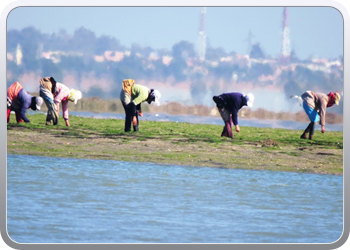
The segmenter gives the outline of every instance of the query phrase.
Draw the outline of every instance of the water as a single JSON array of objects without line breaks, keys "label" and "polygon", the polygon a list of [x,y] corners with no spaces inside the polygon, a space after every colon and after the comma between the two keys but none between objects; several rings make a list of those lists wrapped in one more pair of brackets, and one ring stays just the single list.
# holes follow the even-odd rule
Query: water
[{"label": "water", "polygon": [[18,155],[7,155],[7,228],[9,236],[18,243],[331,243],[338,240],[343,231],[343,176],[228,169],[220,168],[193,167],[98,160],[90,160],[55,158]]}]

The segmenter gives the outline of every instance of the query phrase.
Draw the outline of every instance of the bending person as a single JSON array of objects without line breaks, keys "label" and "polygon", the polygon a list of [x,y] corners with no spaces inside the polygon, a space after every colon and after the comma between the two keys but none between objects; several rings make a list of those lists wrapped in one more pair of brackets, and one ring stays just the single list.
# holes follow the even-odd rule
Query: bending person
[{"label": "bending person", "polygon": [[321,132],[324,133],[325,131],[325,126],[326,108],[331,107],[335,104],[339,106],[340,97],[341,99],[339,92],[330,92],[328,95],[323,93],[315,93],[311,91],[306,91],[300,96],[303,101],[303,107],[305,112],[308,116],[310,123],[304,131],[300,138],[305,139],[309,138],[311,141],[313,138],[315,123],[319,122],[321,126]]},{"label": "bending person", "polygon": [[218,96],[214,96],[213,99],[217,106],[219,112],[225,124],[221,136],[233,138],[232,129],[232,125],[235,125],[236,132],[240,132],[240,128],[238,122],[238,111],[244,106],[253,107],[254,96],[250,93],[246,95],[240,94],[242,93],[233,92],[231,93],[224,93]]},{"label": "bending person", "polygon": [[[51,112],[51,115],[48,111],[46,122],[47,125],[50,125],[52,120],[54,121],[54,125],[58,125],[58,116],[60,107],[60,103],[62,103],[62,107],[63,117],[65,121],[66,126],[70,126],[69,120],[68,107],[68,101],[74,102],[76,104],[78,100],[82,99],[82,94],[79,90],[72,89],[61,83],[57,82],[52,78],[42,78],[43,82],[47,82],[51,82],[51,91],[49,93],[49,88],[42,88],[43,84],[41,86],[40,92],[45,96],[44,100]],[[50,86],[49,83],[45,85]],[[51,92],[52,96],[49,94]]]},{"label": "bending person", "polygon": [[58,115],[55,103],[54,102],[54,95],[56,87],[56,82],[54,78],[52,77],[45,77],[40,80],[40,88],[39,92],[41,97],[43,98],[48,109],[47,111],[46,124],[47,125],[51,125],[52,121],[54,126],[58,124]]},{"label": "bending person", "polygon": [[8,88],[7,93],[7,123],[9,123],[10,119],[10,115],[11,111],[14,111],[16,116],[16,120],[18,123],[23,121],[29,123],[30,121],[26,116],[26,111],[30,108],[35,111],[41,109],[41,106],[43,102],[43,99],[39,96],[33,96],[27,93],[27,92],[19,82],[15,82]]},{"label": "bending person", "polygon": [[150,105],[153,101],[157,105],[159,105],[159,99],[161,95],[159,91],[154,89],[149,89],[149,88],[135,83],[134,79],[124,79],[122,89],[120,95],[120,99],[122,103],[123,107],[125,111],[125,124],[124,131],[127,132],[131,131],[131,122],[133,125],[133,130],[138,132],[139,128],[139,122],[138,118],[139,114],[142,118],[143,114],[141,108],[141,103],[146,102]]}]

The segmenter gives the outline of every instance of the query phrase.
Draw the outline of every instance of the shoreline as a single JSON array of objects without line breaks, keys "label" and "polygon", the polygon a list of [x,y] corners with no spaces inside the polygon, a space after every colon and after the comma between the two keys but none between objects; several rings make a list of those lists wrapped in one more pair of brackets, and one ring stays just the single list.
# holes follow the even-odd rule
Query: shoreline
[{"label": "shoreline", "polygon": [[219,167],[237,169],[269,170],[291,172],[343,175],[343,131],[330,131],[325,133],[315,132],[314,140],[303,140],[299,138],[302,131],[295,130],[264,128],[241,127],[241,133],[234,133],[234,139],[220,137],[222,126],[170,122],[140,121],[140,131],[128,133],[123,132],[124,120],[86,118],[71,116],[71,127],[66,127],[61,119],[58,126],[44,126],[45,116],[38,114],[28,116],[32,122],[28,124],[17,124],[12,120],[7,127],[7,154],[13,154],[34,155],[83,159],[97,159],[136,162],[149,162],[160,164],[205,167]]}]

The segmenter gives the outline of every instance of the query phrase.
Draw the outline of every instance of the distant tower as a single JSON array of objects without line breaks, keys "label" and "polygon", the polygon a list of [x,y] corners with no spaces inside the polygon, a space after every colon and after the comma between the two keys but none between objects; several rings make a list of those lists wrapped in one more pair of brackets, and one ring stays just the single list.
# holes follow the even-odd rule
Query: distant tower
[{"label": "distant tower", "polygon": [[286,62],[289,60],[290,56],[290,40],[289,35],[290,33],[288,21],[288,8],[286,7],[284,7],[283,16],[283,22],[282,26],[283,30],[282,39],[282,62]]},{"label": "distant tower", "polygon": [[21,65],[22,64],[22,60],[23,56],[21,47],[18,43],[16,50],[16,63],[17,65]]},{"label": "distant tower", "polygon": [[200,60],[203,61],[205,60],[206,44],[206,40],[205,23],[206,7],[202,7],[201,11],[200,22],[199,30],[198,45],[198,55]]}]

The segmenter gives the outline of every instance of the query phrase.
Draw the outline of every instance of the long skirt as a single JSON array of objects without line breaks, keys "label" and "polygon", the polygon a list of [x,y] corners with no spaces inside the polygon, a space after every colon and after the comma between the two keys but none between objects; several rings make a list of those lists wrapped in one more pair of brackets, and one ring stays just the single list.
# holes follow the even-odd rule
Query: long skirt
[{"label": "long skirt", "polygon": [[43,98],[46,105],[48,109],[47,114],[46,121],[46,125],[51,125],[52,121],[53,123],[53,125],[57,125],[59,120],[58,119],[58,115],[57,111],[56,106],[52,98],[51,98],[42,91],[40,89],[40,96]]}]

